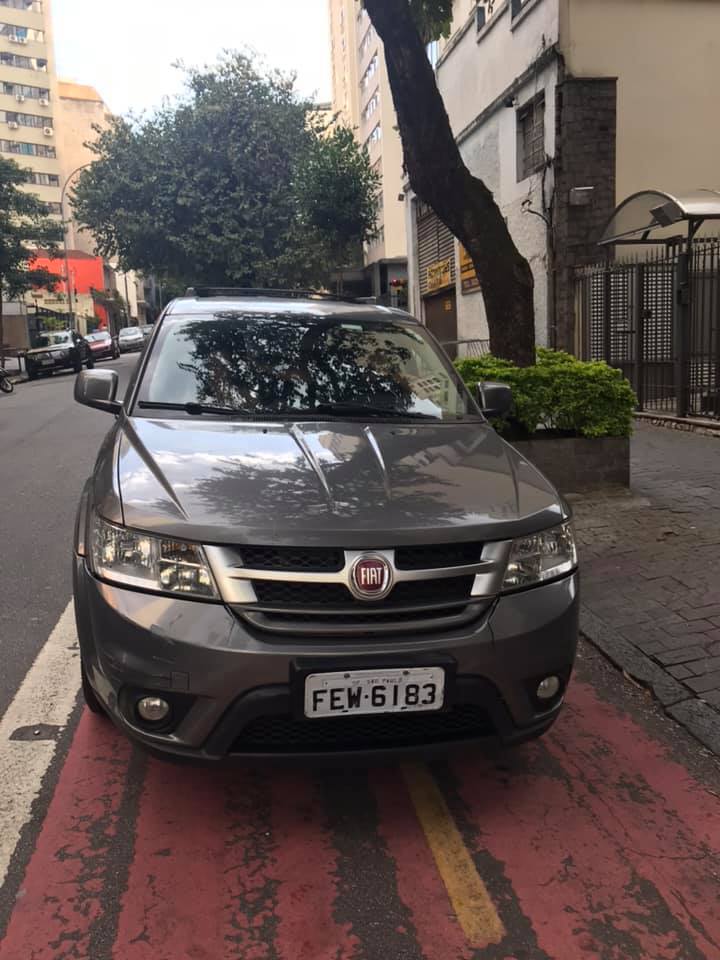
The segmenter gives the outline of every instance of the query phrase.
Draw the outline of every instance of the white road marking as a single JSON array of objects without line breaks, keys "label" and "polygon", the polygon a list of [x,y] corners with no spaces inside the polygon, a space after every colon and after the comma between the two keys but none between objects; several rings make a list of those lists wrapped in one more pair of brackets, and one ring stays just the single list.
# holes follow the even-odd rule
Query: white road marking
[{"label": "white road marking", "polygon": [[30,818],[33,804],[56,749],[55,740],[11,741],[10,737],[17,728],[42,724],[65,727],[74,706],[79,686],[79,655],[72,603],[69,603],[23,681],[0,723],[0,880],[0,887],[6,879],[8,867],[23,828]]}]

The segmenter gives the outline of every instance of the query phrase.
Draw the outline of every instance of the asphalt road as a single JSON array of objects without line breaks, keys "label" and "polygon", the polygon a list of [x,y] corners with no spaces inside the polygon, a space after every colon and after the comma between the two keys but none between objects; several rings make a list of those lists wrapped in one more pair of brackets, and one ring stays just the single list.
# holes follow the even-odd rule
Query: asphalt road
[{"label": "asphalt road", "polygon": [[[70,607],[70,546],[76,499],[110,419],[72,403],[73,375],[19,386],[11,398],[0,396],[0,657],[0,960],[487,960],[716,960],[720,955],[720,776],[719,764],[593,649],[583,644],[564,714],[543,741],[505,751],[490,742],[425,763],[361,767],[212,769],[177,766],[146,756],[103,719],[84,710],[78,696],[77,646]],[[116,361],[124,389],[135,358]]]},{"label": "asphalt road", "polygon": [[[76,505],[85,480],[90,473],[98,447],[111,422],[108,415],[79,406],[73,399],[74,373],[58,373],[49,378],[17,385],[12,395],[0,394],[0,663],[0,716],[11,698],[71,596],[71,547]],[[114,361],[103,362],[100,367],[119,371],[121,398],[139,354],[131,354]]]}]

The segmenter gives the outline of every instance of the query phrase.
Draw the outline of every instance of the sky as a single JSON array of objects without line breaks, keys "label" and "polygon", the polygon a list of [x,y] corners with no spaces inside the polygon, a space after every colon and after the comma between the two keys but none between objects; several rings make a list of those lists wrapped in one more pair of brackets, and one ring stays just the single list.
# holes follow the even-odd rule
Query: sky
[{"label": "sky", "polygon": [[189,0],[52,0],[52,15],[58,78],[94,85],[113,113],[139,112],[151,108],[182,89],[181,73],[171,65],[178,60],[195,67],[210,63],[225,49],[253,48],[265,57],[269,65],[298,74],[298,90],[305,95],[316,95],[319,102],[331,99],[328,0],[208,0],[204,3]]}]

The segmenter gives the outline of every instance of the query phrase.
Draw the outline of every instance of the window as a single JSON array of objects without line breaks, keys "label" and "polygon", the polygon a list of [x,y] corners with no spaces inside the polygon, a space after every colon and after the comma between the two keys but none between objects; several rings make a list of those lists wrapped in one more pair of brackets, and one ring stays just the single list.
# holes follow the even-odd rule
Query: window
[{"label": "window", "polygon": [[[340,317],[307,318],[282,314],[267,316],[239,313],[223,318],[168,318],[163,325],[140,384],[140,402],[184,404],[190,402],[236,407],[250,417],[260,414],[294,419],[303,414],[320,418],[334,415],[328,406],[368,407],[368,416],[404,417],[414,415],[440,421],[474,414],[474,407],[448,360],[419,325],[392,319],[385,321],[354,316],[347,321]],[[135,409],[135,414],[153,416],[153,412]]]},{"label": "window", "polygon": [[359,50],[361,60],[367,54],[376,36],[375,30],[371,23],[361,43]]},{"label": "window", "polygon": [[56,151],[54,147],[41,144],[36,144],[0,139],[0,152],[28,156],[35,156],[48,158],[52,159],[56,158]]},{"label": "window", "polygon": [[4,7],[37,13],[42,13],[42,5],[41,0],[0,0],[0,7]]},{"label": "window", "polygon": [[10,83],[5,82],[0,84],[0,92],[13,96],[39,100],[44,99],[49,101],[50,96],[50,92],[48,88],[41,88],[24,84]]},{"label": "window", "polygon": [[58,175],[29,171],[28,176],[28,182],[35,185],[44,186],[49,186],[60,187],[60,179]]},{"label": "window", "polygon": [[360,86],[363,91],[366,91],[372,79],[379,69],[379,61],[377,53],[376,53],[370,62],[361,80]]},{"label": "window", "polygon": [[378,123],[373,130],[365,142],[365,146],[369,148],[373,144],[380,142],[382,138],[382,132],[381,125]]},{"label": "window", "polygon": [[517,176],[518,182],[523,180],[542,169],[546,161],[545,144],[545,98],[543,93],[517,111]]},{"label": "window", "polygon": [[9,66],[19,68],[47,72],[47,60],[43,58],[37,58],[18,55],[0,50],[0,65]]},{"label": "window", "polygon": [[374,115],[378,108],[380,100],[379,91],[376,91],[365,106],[362,116],[364,121],[367,122]]},{"label": "window", "polygon": [[53,124],[52,118],[18,112],[0,110],[0,122],[15,123],[21,126],[41,128],[49,127],[52,128]]},{"label": "window", "polygon": [[24,26],[0,22],[0,36],[6,37],[12,41],[26,42],[29,40],[40,42],[44,42],[44,31]]},{"label": "window", "polygon": [[53,215],[62,216],[62,205],[58,202],[46,202],[44,205],[46,211],[48,215]]}]

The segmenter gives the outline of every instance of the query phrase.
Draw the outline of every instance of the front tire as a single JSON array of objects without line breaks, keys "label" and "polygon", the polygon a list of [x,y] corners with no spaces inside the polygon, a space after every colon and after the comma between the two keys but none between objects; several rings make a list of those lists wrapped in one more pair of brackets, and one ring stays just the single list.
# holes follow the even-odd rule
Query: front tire
[{"label": "front tire", "polygon": [[93,714],[105,716],[105,712],[89,680],[84,663],[81,660],[81,680],[83,697],[86,705]]},{"label": "front tire", "polygon": [[89,353],[87,358],[86,365],[86,366],[88,370],[93,369],[95,366],[95,361],[93,356]]},{"label": "front tire", "polygon": [[10,395],[14,389],[14,385],[10,378],[3,373],[0,376],[0,391]]},{"label": "front tire", "polygon": [[74,360],[73,367],[73,371],[77,374],[81,372],[82,368],[82,361],[80,355]]}]

